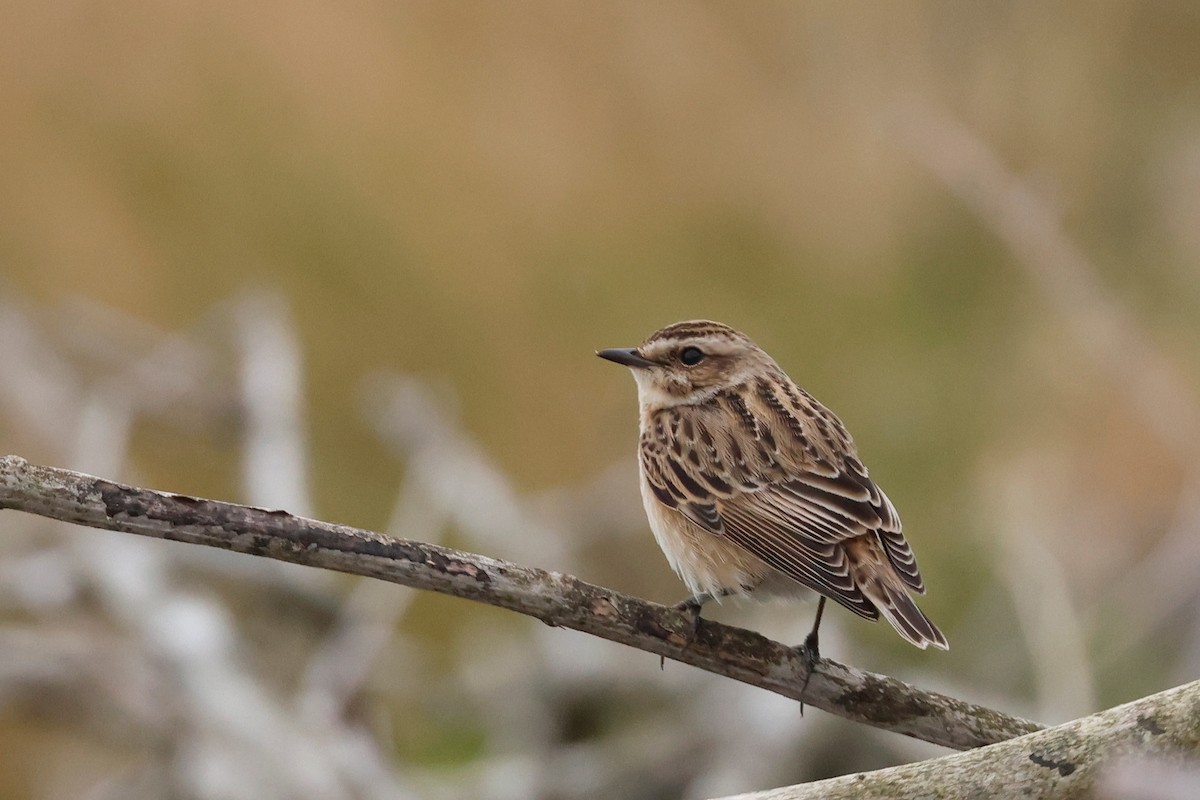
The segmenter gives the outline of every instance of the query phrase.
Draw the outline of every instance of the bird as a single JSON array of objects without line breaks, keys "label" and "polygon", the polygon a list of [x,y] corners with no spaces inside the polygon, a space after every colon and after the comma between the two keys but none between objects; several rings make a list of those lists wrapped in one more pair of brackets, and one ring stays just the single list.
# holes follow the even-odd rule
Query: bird
[{"label": "bird", "polygon": [[894,505],[870,477],[843,422],[788,376],[781,367],[746,335],[725,324],[705,319],[673,323],[648,336],[638,347],[598,350],[596,356],[630,368],[637,385],[639,404],[639,468],[641,492],[650,527],[669,564],[692,593],[674,608],[692,613],[693,627],[700,625],[700,610],[709,600],[744,595],[757,599],[820,596],[813,626],[802,646],[811,658],[820,658],[818,631],[827,597],[872,622],[882,615],[904,639],[919,648],[949,649],[945,635],[915,604],[911,594],[925,594],[925,586]]}]

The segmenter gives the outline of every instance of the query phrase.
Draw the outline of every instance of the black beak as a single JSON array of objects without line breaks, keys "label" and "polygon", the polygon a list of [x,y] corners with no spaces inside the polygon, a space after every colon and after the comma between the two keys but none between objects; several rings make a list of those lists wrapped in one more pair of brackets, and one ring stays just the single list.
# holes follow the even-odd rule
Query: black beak
[{"label": "black beak", "polygon": [[610,361],[633,368],[646,368],[656,366],[655,362],[646,359],[641,356],[635,348],[616,348],[597,351],[596,355]]}]

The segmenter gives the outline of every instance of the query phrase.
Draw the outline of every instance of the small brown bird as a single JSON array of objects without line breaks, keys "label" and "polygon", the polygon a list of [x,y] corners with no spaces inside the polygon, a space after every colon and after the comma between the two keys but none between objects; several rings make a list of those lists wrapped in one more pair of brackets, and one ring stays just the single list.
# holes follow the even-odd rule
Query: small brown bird
[{"label": "small brown bird", "polygon": [[914,603],[909,593],[926,591],[894,506],[868,475],[842,422],[783,372],[776,362],[745,335],[721,323],[700,320],[676,323],[657,331],[636,348],[598,351],[599,357],[630,367],[638,387],[640,410],[640,475],[644,505],[657,543],[694,596],[676,606],[697,616],[707,600],[735,594],[803,595],[808,588],[821,594],[813,629],[804,644],[814,658],[818,656],[817,634],[826,596],[871,621],[883,614],[902,637],[918,647],[949,648],[945,636]]}]

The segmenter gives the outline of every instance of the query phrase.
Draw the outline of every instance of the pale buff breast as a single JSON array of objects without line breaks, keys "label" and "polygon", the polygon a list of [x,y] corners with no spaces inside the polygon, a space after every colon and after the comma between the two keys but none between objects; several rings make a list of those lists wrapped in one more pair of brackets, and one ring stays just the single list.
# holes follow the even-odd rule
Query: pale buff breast
[{"label": "pale buff breast", "polygon": [[643,501],[651,529],[668,562],[693,594],[706,593],[718,598],[723,593],[747,591],[758,586],[769,578],[782,578],[796,589],[802,588],[757,558],[736,545],[697,526],[678,512],[663,505],[655,498],[643,475],[640,482]]}]

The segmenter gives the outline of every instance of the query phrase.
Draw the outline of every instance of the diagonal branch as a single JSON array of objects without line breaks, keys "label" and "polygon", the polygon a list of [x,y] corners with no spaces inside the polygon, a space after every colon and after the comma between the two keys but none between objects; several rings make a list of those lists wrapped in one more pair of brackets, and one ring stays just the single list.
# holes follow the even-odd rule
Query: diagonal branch
[{"label": "diagonal branch", "polygon": [[1173,770],[1186,763],[1194,768],[1200,747],[1200,681],[1194,681],[1105,711],[986,748],[910,764],[728,798],[723,800],[971,800],[983,797],[1018,797],[1030,800],[1066,800],[1070,798],[1125,797],[1116,784],[1123,768],[1135,767],[1140,791],[1153,787],[1163,792],[1156,797],[1195,797],[1186,787],[1177,794],[1163,787]]},{"label": "diagonal branch", "polygon": [[0,506],[71,523],[208,546],[374,578],[487,603],[656,654],[795,699],[841,717],[957,749],[967,749],[1005,740],[1040,729],[1041,725],[822,658],[810,676],[806,660],[797,651],[752,632],[704,620],[693,637],[689,637],[690,615],[588,583],[569,575],[532,568],[432,544],[386,537],[371,531],[299,517],[292,514],[128,486],[63,469],[31,464],[17,455],[0,457]]}]

